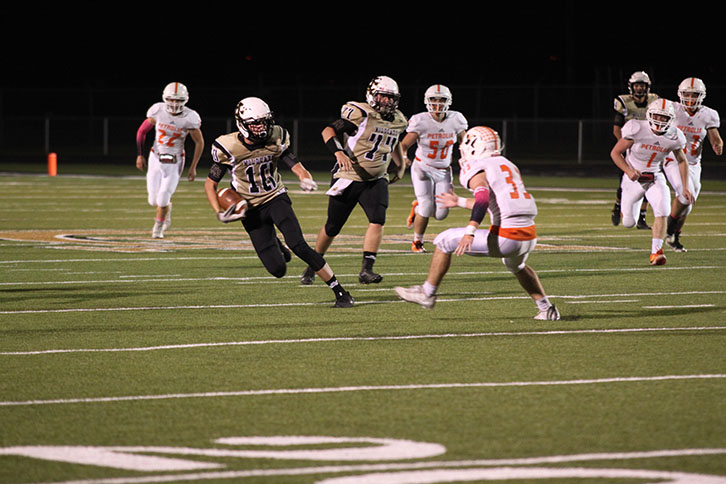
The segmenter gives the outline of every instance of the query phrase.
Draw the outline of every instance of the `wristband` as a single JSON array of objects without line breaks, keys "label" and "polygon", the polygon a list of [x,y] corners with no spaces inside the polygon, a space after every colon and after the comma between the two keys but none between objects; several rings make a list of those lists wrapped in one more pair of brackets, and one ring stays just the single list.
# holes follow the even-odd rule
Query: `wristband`
[{"label": "wristband", "polygon": [[334,154],[339,151],[344,151],[342,146],[340,142],[337,137],[333,136],[325,143],[328,148],[332,154]]},{"label": "wristband", "polygon": [[467,208],[467,199],[463,197],[458,197],[457,200],[457,206],[463,208]]},{"label": "wristband", "polygon": [[466,226],[465,235],[469,235],[474,236],[475,232],[478,229],[473,225],[470,224]]}]

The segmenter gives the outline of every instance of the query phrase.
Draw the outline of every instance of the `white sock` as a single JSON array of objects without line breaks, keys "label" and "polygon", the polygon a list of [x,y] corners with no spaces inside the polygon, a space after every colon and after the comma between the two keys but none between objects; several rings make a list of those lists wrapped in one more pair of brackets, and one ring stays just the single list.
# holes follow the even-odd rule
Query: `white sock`
[{"label": "white sock", "polygon": [[656,238],[652,238],[652,253],[655,253],[659,251],[663,246],[663,239]]},{"label": "white sock", "polygon": [[423,236],[422,234],[414,233],[414,237],[413,240],[416,241],[423,241]]},{"label": "white sock", "polygon": [[436,294],[437,286],[434,286],[427,281],[422,285],[424,293],[424,294],[429,297],[430,297]]},{"label": "white sock", "polygon": [[544,297],[536,301],[537,306],[540,311],[546,311],[551,305],[550,300],[549,302],[548,297]]}]

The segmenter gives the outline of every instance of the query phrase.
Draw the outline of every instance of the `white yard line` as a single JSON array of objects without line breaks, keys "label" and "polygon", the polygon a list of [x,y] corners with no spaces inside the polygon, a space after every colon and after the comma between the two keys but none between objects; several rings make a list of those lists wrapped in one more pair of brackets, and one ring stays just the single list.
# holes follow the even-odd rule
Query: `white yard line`
[{"label": "white yard line", "polygon": [[195,343],[121,348],[86,348],[52,349],[30,351],[0,352],[0,356],[21,356],[78,353],[142,352],[215,347],[242,346],[252,346],[286,344],[309,344],[335,342],[365,342],[388,341],[402,341],[430,339],[470,338],[493,337],[541,336],[600,334],[646,333],[680,331],[713,331],[726,330],[726,326],[692,326],[688,327],[631,328],[531,331],[491,332],[433,334],[386,336],[365,336],[302,338],[234,341],[224,342]]},{"label": "white yard line", "polygon": [[634,383],[695,380],[726,379],[726,374],[695,374],[693,375],[669,375],[638,377],[618,377],[590,379],[535,381],[447,383],[390,385],[376,385],[269,389],[189,393],[160,394],[154,395],[135,395],[107,397],[66,398],[56,399],[15,401],[0,401],[0,407],[10,407],[67,404],[88,403],[100,403],[194,398],[247,397],[273,395],[294,395],[380,391],[408,391],[423,390],[489,388],[510,387],[537,387],[626,383]]}]

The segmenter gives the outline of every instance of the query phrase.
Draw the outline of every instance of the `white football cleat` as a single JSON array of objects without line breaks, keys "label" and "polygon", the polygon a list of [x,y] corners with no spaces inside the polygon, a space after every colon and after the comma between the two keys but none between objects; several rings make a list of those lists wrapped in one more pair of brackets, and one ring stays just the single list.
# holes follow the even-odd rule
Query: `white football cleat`
[{"label": "white football cleat", "polygon": [[152,238],[159,239],[164,238],[164,223],[160,221],[156,221],[152,230]]},{"label": "white football cleat", "polygon": [[405,301],[415,303],[427,309],[433,308],[436,302],[436,295],[428,296],[425,294],[422,285],[414,286],[409,288],[399,287],[395,287],[394,289],[398,296]]},{"label": "white football cleat", "polygon": [[558,310],[553,303],[547,310],[541,311],[533,318],[536,320],[560,320],[560,314]]}]

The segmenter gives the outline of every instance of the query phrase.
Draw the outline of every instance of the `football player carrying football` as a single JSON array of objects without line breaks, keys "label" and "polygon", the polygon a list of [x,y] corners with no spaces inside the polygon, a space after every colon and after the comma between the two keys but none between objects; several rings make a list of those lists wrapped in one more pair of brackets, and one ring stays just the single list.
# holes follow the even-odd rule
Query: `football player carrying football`
[{"label": "football player carrying football", "polygon": [[[613,133],[617,142],[622,136],[622,129],[625,123],[632,119],[645,120],[647,108],[652,101],[656,100],[659,96],[651,91],[651,81],[649,75],[643,71],[637,71],[632,74],[628,81],[629,94],[619,95],[614,100],[614,116]],[[612,210],[611,219],[613,225],[618,226],[621,220],[621,206],[622,190],[619,182],[616,192],[616,200]],[[650,229],[646,221],[646,215],[648,200],[644,199],[640,209],[637,228],[645,230]],[[622,174],[618,173],[619,180]]]},{"label": "football player carrying football", "polygon": [[[449,109],[452,103],[452,94],[448,87],[437,84],[429,87],[424,94],[424,103],[428,112],[417,113],[410,118],[406,134],[401,144],[407,166],[410,166],[411,178],[416,198],[413,202],[406,226],[413,229],[414,233],[411,248],[413,252],[426,252],[424,245],[424,236],[430,217],[443,221],[448,215],[449,209],[436,203],[435,196],[453,190],[451,164],[454,145],[460,142],[469,126],[466,118],[459,112]],[[417,143],[413,164],[405,157],[410,147]]]},{"label": "football player carrying football", "polygon": [[[152,231],[152,238],[164,238],[164,232],[171,226],[171,199],[176,189],[185,164],[185,153],[184,144],[188,134],[196,145],[188,174],[189,182],[196,178],[196,169],[204,148],[204,140],[201,130],[201,119],[198,113],[186,106],[189,99],[188,91],[185,85],[177,82],[172,82],[165,87],[162,97],[164,101],[153,104],[147,111],[146,118],[138,128],[136,137],[137,151],[136,167],[142,172],[146,169],[146,179],[148,198],[148,203],[155,208],[155,221]],[[155,130],[154,142],[148,157],[148,163],[143,151],[147,134],[153,129]]]},{"label": "football player carrying football", "polygon": [[677,161],[680,178],[684,187],[681,194],[689,203],[693,203],[693,196],[688,188],[688,164],[683,150],[686,144],[685,136],[675,125],[675,108],[671,101],[664,99],[657,99],[650,104],[647,111],[647,120],[630,120],[624,125],[621,138],[615,145],[611,152],[612,161],[623,171],[621,184],[622,190],[622,202],[623,224],[627,229],[635,226],[640,205],[646,195],[654,212],[654,222],[652,228],[652,242],[650,260],[650,265],[664,265],[667,261],[662,249],[666,232],[666,218],[670,209],[670,193],[661,166],[666,156],[672,153]]},{"label": "football player carrying football", "polygon": [[[674,103],[676,116],[675,124],[684,134],[686,138],[686,145],[685,154],[688,161],[689,183],[688,187],[692,194],[695,202],[701,190],[701,161],[704,142],[708,139],[715,154],[720,156],[723,152],[723,141],[718,130],[720,126],[720,118],[717,111],[701,104],[706,96],[706,85],[701,79],[690,77],[681,82],[678,89],[679,103]],[[687,216],[691,211],[693,206],[683,195],[683,188],[679,174],[679,166],[672,157],[667,157],[664,164],[664,172],[676,195],[673,200],[670,214],[667,219],[667,230],[666,243],[677,252],[687,252],[680,240],[680,233]]]},{"label": "football player carrying football", "polygon": [[[312,191],[318,188],[308,171],[291,151],[289,132],[275,123],[269,106],[261,99],[249,96],[238,103],[235,114],[238,131],[220,136],[214,141],[211,151],[213,161],[205,185],[206,196],[218,219],[225,223],[241,220],[257,254],[267,271],[275,277],[280,278],[284,276],[291,256],[289,251],[278,239],[275,227],[280,230],[288,247],[301,259],[332,289],[336,298],[335,307],[349,308],[353,306],[354,300],[340,283],[322,255],[314,251],[304,239],[300,225],[278,168],[279,160],[286,165],[299,177],[301,190]],[[218,184],[229,170],[232,178],[231,185],[248,203],[248,210],[235,214],[235,206],[231,205],[226,211],[222,211],[217,196]]]},{"label": "football player carrying football", "polygon": [[[407,125],[407,119],[398,108],[400,93],[397,83],[388,76],[378,76],[370,82],[366,91],[366,102],[349,101],[342,106],[339,119],[326,126],[322,132],[323,140],[336,159],[333,176],[334,182],[328,191],[328,213],[326,222],[319,232],[315,248],[318,253],[325,254],[341,230],[355,207],[360,204],[369,221],[364,240],[362,269],[359,274],[359,282],[365,284],[381,282],[382,276],[372,271],[382,239],[388,203],[389,165],[393,159],[396,169],[389,183],[395,182],[403,176],[406,168],[399,140]],[[314,270],[309,266],[301,277],[301,284],[313,284]]]},{"label": "football player carrying football", "polygon": [[[534,221],[537,211],[535,200],[526,190],[517,166],[502,155],[502,142],[497,132],[488,127],[478,126],[467,131],[459,148],[461,154],[459,179],[462,186],[474,194],[474,198],[459,197],[451,191],[436,197],[442,205],[452,208],[457,206],[471,210],[470,220],[466,227],[446,229],[434,239],[435,249],[425,282],[421,285],[405,288],[396,286],[395,291],[401,299],[431,309],[435,304],[437,291],[450,266],[452,254],[501,258],[508,270],[514,274],[522,287],[534,301],[538,309],[537,320],[560,320],[560,313],[545,293],[538,274],[525,262],[537,243],[536,225]],[[489,211],[491,224],[488,230],[478,228]]]}]

